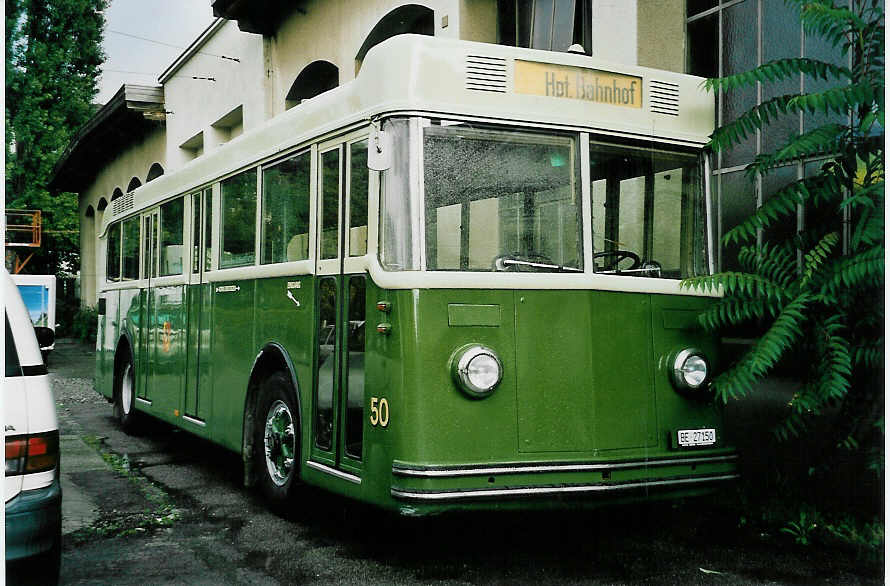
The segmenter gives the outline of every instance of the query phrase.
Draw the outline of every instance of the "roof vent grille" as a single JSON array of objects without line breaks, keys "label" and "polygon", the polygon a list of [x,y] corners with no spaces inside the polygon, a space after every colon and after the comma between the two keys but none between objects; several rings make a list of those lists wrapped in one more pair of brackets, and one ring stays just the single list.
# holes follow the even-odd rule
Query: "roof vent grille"
[{"label": "roof vent grille", "polygon": [[134,197],[133,192],[130,192],[116,199],[112,203],[112,215],[117,216],[127,211],[131,210],[134,206]]},{"label": "roof vent grille", "polygon": [[650,105],[650,109],[652,113],[676,116],[679,116],[679,85],[674,83],[652,80],[649,85]]},{"label": "roof vent grille", "polygon": [[466,61],[466,89],[473,90],[505,93],[507,89],[507,74],[506,59],[497,57],[474,55],[468,55]]}]

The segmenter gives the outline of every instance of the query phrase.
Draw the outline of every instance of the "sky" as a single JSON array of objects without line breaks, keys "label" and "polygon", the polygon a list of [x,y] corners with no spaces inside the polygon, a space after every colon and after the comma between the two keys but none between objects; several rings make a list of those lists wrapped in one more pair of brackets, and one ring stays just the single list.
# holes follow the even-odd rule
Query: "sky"
[{"label": "sky", "polygon": [[213,20],[211,0],[112,0],[105,12],[106,24],[103,43],[106,58],[99,83],[99,93],[94,101],[105,104],[123,84],[157,85],[157,78]]}]

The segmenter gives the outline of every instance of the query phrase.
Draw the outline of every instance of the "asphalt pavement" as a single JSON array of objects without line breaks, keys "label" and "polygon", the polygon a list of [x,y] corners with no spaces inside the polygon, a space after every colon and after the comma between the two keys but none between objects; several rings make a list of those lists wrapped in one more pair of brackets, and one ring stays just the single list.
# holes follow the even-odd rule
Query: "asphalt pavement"
[{"label": "asphalt pavement", "polygon": [[240,456],[158,422],[139,436],[127,436],[115,425],[111,407],[93,388],[93,347],[64,339],[58,341],[48,363],[56,396],[62,437],[63,535],[62,584],[613,584],[883,584],[882,564],[864,563],[853,554],[797,545],[786,535],[766,533],[746,524],[738,510],[719,498],[615,507],[595,511],[521,514],[490,513],[418,519],[401,518],[309,488],[302,489],[291,512],[282,518],[268,511],[256,493],[242,486]]}]

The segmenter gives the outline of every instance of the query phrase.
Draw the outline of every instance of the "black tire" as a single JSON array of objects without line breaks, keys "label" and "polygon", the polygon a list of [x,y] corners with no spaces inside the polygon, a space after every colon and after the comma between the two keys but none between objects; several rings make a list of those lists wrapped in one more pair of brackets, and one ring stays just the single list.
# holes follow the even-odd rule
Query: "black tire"
[{"label": "black tire", "polygon": [[41,556],[42,559],[38,566],[40,569],[40,579],[42,584],[46,584],[55,585],[59,583],[61,562],[61,526],[50,550]]},{"label": "black tire", "polygon": [[271,508],[279,512],[283,510],[290,500],[299,484],[300,444],[300,426],[299,415],[294,402],[295,393],[289,376],[284,372],[275,372],[261,381],[255,415],[253,454],[255,472],[260,490]]},{"label": "black tire", "polygon": [[136,397],[134,369],[132,360],[128,355],[115,374],[114,397],[114,415],[123,431],[128,434],[136,434],[139,426],[140,417],[134,406]]}]

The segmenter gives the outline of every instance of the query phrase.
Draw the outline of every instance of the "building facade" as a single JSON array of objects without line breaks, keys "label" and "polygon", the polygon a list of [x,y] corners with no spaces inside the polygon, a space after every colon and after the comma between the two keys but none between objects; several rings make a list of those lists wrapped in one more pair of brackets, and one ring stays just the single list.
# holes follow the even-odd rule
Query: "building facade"
[{"label": "building facade", "polygon": [[[140,185],[164,173],[171,173],[243,133],[248,133],[302,101],[356,78],[368,49],[391,36],[406,33],[563,51],[575,43],[599,59],[694,74],[706,77],[738,72],[784,56],[811,56],[829,60],[836,51],[805,35],[794,7],[779,0],[443,0],[408,3],[392,0],[353,2],[346,0],[271,1],[259,3],[214,0],[211,7],[218,18],[160,75],[156,86],[125,85],[74,138],[57,166],[51,189],[78,192],[81,223],[81,300],[89,306],[96,302],[97,275],[104,275],[104,257],[97,234],[105,210]],[[811,171],[807,162],[789,166],[766,181],[748,182],[743,166],[794,132],[800,132],[825,121],[804,115],[787,117],[730,152],[719,153],[713,163],[712,188],[719,213],[718,235],[736,224],[781,185]],[[777,94],[813,90],[803,78],[797,83],[741,90],[716,97],[718,124]],[[733,251],[720,249],[717,267],[733,268]]]},{"label": "building facade", "polygon": [[[687,73],[707,77],[720,77],[743,72],[768,62],[786,58],[805,57],[842,65],[850,65],[841,59],[840,50],[821,38],[808,35],[801,24],[798,5],[774,0],[688,0],[686,12],[687,46]],[[738,224],[773,194],[789,183],[817,173],[822,163],[818,160],[791,163],[751,183],[743,170],[757,155],[775,151],[792,135],[806,132],[832,121],[831,115],[800,113],[784,115],[734,148],[713,156],[712,188],[718,211],[718,232],[722,234]],[[797,79],[720,93],[717,97],[717,126],[733,120],[751,108],[782,95],[814,92],[827,89],[831,83],[800,75]],[[808,210],[800,207],[796,224],[784,224],[772,228],[771,239],[784,238],[803,228]],[[726,270],[737,269],[736,247],[720,247],[717,265]]]}]

